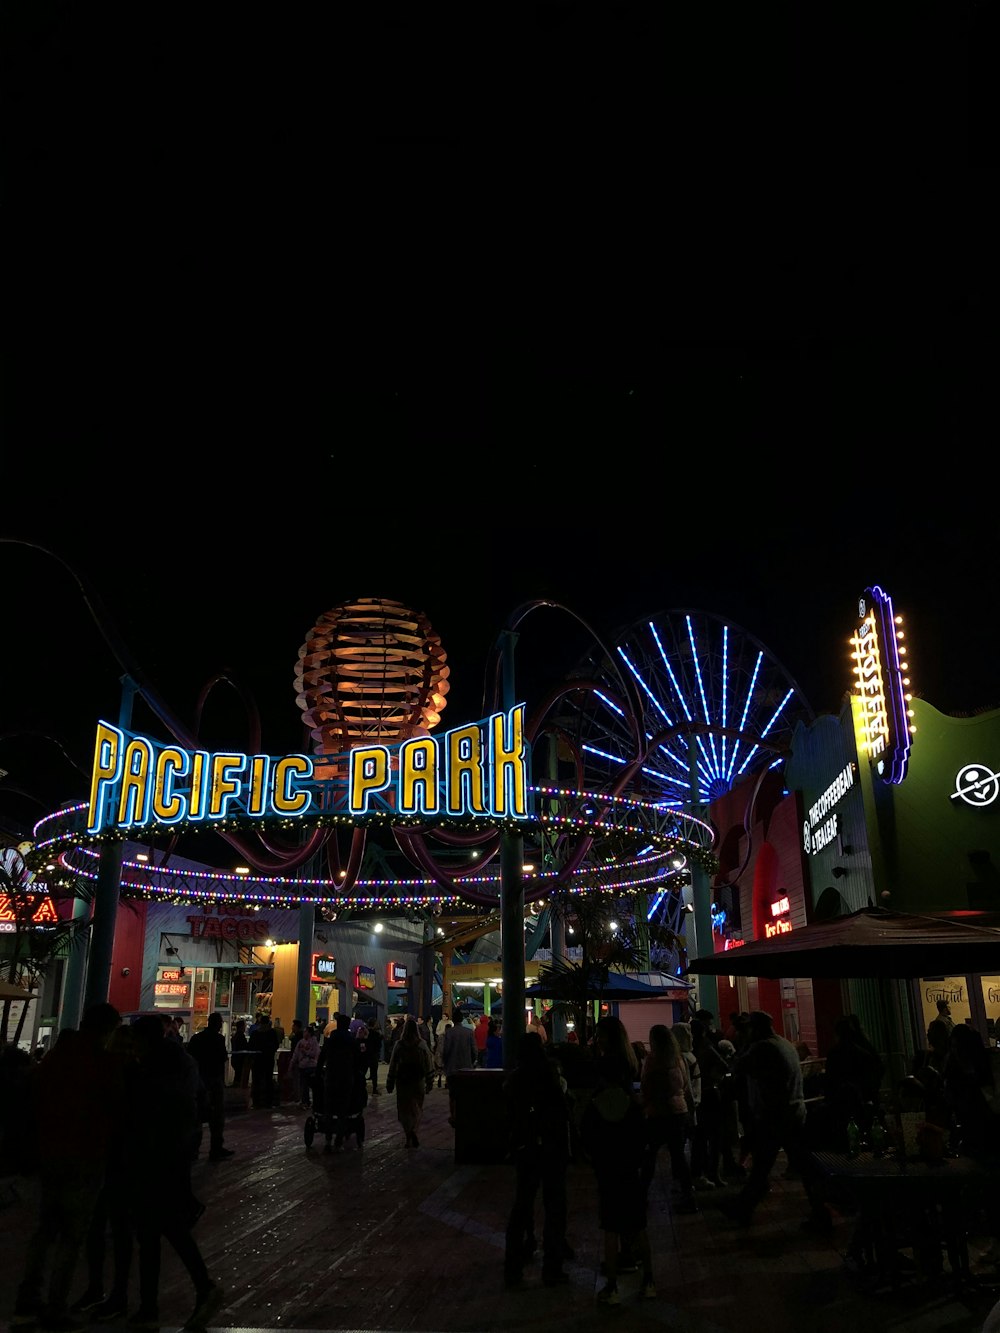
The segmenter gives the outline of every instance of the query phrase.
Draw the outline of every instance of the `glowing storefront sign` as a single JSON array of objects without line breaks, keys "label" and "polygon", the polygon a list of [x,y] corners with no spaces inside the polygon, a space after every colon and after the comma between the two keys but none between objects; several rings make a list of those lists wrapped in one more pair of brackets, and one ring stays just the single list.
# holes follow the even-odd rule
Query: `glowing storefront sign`
[{"label": "glowing storefront sign", "polygon": [[51,897],[45,896],[39,899],[37,894],[29,892],[17,902],[9,895],[0,895],[0,933],[14,933],[19,929],[57,924],[60,918]]},{"label": "glowing storefront sign", "polygon": [[359,992],[366,991],[374,991],[376,983],[376,975],[373,967],[362,965],[357,965],[354,970],[354,989]]},{"label": "glowing storefront sign", "polygon": [[985,764],[974,763],[965,765],[956,776],[954,791],[949,795],[952,801],[959,800],[973,807],[982,808],[991,804],[1000,796],[1000,775]]},{"label": "glowing storefront sign", "polygon": [[408,969],[406,965],[394,962],[387,963],[387,985],[396,987],[405,985],[408,978]]},{"label": "glowing storefront sign", "polygon": [[790,933],[793,929],[792,922],[787,918],[790,910],[790,901],[787,894],[782,894],[779,898],[771,902],[770,907],[772,920],[764,924],[765,938],[771,938],[779,934]]},{"label": "glowing storefront sign", "polygon": [[312,960],[312,980],[319,983],[333,980],[336,976],[336,960],[334,956],[327,954],[314,954]]},{"label": "glowing storefront sign", "polygon": [[811,807],[803,826],[803,846],[806,854],[815,854],[834,841],[839,831],[839,813],[834,808],[853,786],[855,779],[855,767],[849,762]]},{"label": "glowing storefront sign", "polygon": [[446,733],[440,738],[416,737],[395,746],[358,746],[346,756],[346,777],[317,779],[313,776],[322,757],[249,755],[238,752],[185,751],[100,721],[97,730],[87,826],[88,834],[232,819],[297,819],[329,812],[361,820],[375,815],[529,819],[528,746],[524,736],[524,704]]},{"label": "glowing storefront sign", "polygon": [[894,615],[891,598],[877,585],[866,589],[858,605],[860,623],[852,640],[856,680],[861,712],[859,744],[885,783],[898,784],[906,777],[912,730],[910,719],[907,670],[901,617]]}]

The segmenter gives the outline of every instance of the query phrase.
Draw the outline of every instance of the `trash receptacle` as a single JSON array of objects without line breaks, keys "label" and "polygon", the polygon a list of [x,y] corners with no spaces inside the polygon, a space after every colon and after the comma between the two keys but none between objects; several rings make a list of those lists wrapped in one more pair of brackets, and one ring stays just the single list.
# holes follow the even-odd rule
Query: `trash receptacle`
[{"label": "trash receptacle", "polygon": [[454,1094],[455,1144],[455,1161],[459,1163],[500,1163],[507,1157],[507,1136],[503,1089],[505,1070],[475,1069],[459,1072],[451,1076],[450,1086]]}]

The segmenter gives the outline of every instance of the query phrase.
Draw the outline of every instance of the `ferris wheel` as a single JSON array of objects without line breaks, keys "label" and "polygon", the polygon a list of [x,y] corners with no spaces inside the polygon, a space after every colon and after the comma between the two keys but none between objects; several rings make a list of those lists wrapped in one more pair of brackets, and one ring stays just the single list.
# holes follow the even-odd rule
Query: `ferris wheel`
[{"label": "ferris wheel", "polygon": [[[616,790],[641,746],[643,759],[628,780],[628,791],[667,810],[695,812],[753,776],[784,763],[796,724],[813,720],[813,712],[797,683],[762,643],[742,627],[701,610],[668,610],[633,623],[614,637],[610,657],[595,649],[573,674],[593,682],[593,687],[574,696],[562,724],[571,732],[589,792]],[[662,907],[670,924],[682,907],[677,894],[665,896]],[[630,702],[641,717],[637,728],[630,719]]]},{"label": "ferris wheel", "polygon": [[669,808],[690,810],[710,803],[753,773],[783,763],[796,723],[813,719],[813,713],[796,681],[751,633],[717,616],[697,610],[670,610],[636,622],[615,636],[612,661],[595,652],[575,674],[591,674],[599,686],[576,703],[578,740],[590,789],[603,789],[636,755],[635,735],[623,706],[626,683],[642,711],[641,729],[648,749],[631,788]]}]

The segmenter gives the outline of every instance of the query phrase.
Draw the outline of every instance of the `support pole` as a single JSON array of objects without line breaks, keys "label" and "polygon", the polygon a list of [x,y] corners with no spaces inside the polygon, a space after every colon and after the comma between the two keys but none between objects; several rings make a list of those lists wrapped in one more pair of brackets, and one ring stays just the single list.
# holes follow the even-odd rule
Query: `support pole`
[{"label": "support pole", "polygon": [[71,941],[59,1018],[59,1028],[77,1028],[82,1015],[83,991],[85,981],[88,946],[88,921],[92,907],[88,900],[79,897],[74,900],[72,918],[75,925],[74,937]]},{"label": "support pole", "polygon": [[433,984],[436,961],[436,950],[435,946],[436,930],[433,917],[428,917],[423,924],[423,940],[421,950],[420,994],[419,1013],[432,1024],[433,992]]},{"label": "support pole", "polygon": [[[550,948],[552,964],[564,963],[566,956],[566,922],[561,912],[550,906],[549,917]],[[556,738],[550,734],[548,738],[547,753],[547,774],[550,785],[554,788],[558,787],[558,751]],[[565,1012],[557,1006],[552,1010],[552,1038],[554,1043],[561,1043],[567,1040],[567,1018]],[[546,869],[550,868],[548,862],[550,854],[554,866],[555,834],[546,836],[546,841],[551,835],[552,841],[550,852],[546,854]]]},{"label": "support pole", "polygon": [[[94,1004],[108,1001],[114,942],[120,893],[121,869],[124,857],[124,841],[118,840],[111,844],[104,844],[101,850],[95,892],[91,938],[83,1005],[84,1011]],[[121,678],[122,693],[118,724],[124,731],[131,725],[132,705],[137,686],[128,675]]]},{"label": "support pole", "polygon": [[[523,840],[519,832],[504,831],[501,836],[500,858],[501,880],[501,973],[503,981],[503,1014],[502,1041],[504,1069],[511,1070],[515,1067],[519,1042],[525,1031],[525,958],[524,935]],[[514,650],[517,639],[516,633],[506,628],[502,636],[503,708],[508,711],[515,705],[514,678]]]},{"label": "support pole", "polygon": [[300,1017],[304,1026],[308,1026],[313,1016],[311,1012],[312,990],[312,958],[315,922],[315,908],[313,904],[301,904],[299,910],[299,942],[297,962],[295,1017]]},{"label": "support pole", "polygon": [[[704,955],[708,957],[713,951],[713,940],[711,916],[711,888],[708,875],[700,866],[692,862],[690,867],[691,885],[691,903],[695,911],[688,918],[694,926],[694,935],[688,946],[688,960]],[[716,977],[711,975],[696,974],[698,1007],[711,1011],[719,1024],[718,1003],[718,985]],[[704,809],[698,800],[699,782],[697,763],[696,746],[692,734],[689,747],[691,797],[689,808],[691,814],[704,818]]]}]

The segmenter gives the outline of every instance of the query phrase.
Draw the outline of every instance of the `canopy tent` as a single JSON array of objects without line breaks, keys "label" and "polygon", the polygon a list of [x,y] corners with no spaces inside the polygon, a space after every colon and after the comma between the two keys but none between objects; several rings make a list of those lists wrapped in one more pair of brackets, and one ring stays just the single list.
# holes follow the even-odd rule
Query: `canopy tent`
[{"label": "canopy tent", "polygon": [[[596,979],[592,979],[587,992],[592,998],[615,1002],[661,997],[684,998],[693,987],[693,983],[678,977],[652,984],[627,974],[611,972],[603,985],[599,985]],[[524,990],[527,998],[566,998],[566,984],[555,984],[550,980],[540,980]]]},{"label": "canopy tent", "polygon": [[914,978],[973,973],[1000,974],[1000,916],[994,913],[966,912],[953,916],[908,914],[870,907],[845,916],[817,922],[786,933],[690,961],[687,971],[703,975],[753,976],[769,979],[792,978],[835,979]]},{"label": "canopy tent", "polygon": [[7,981],[0,981],[0,1001],[9,1000],[29,1000],[36,997],[34,993]]}]

